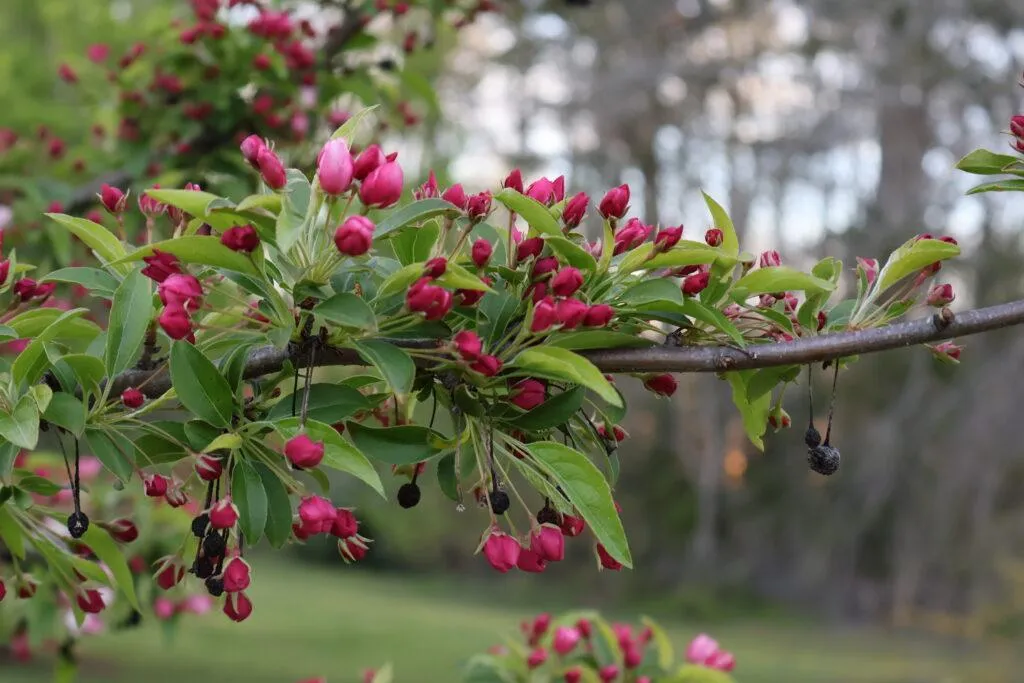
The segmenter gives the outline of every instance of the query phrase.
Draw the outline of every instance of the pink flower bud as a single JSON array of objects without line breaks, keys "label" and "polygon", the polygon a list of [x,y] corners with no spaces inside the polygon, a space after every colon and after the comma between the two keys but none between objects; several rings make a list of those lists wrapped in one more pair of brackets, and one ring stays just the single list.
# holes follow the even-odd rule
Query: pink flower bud
[{"label": "pink flower bud", "polygon": [[381,208],[385,208],[397,203],[401,196],[403,187],[403,173],[401,167],[395,162],[387,162],[370,172],[360,186],[360,200],[367,206]]},{"label": "pink flower bud", "polygon": [[718,642],[707,635],[702,633],[695,637],[688,645],[685,654],[686,661],[695,664],[702,665],[719,650]]},{"label": "pink flower bud", "polygon": [[441,198],[459,208],[465,210],[468,204],[468,197],[461,184],[454,184],[441,195]]},{"label": "pink flower bud", "polygon": [[611,321],[615,314],[614,307],[603,303],[590,306],[587,311],[583,321],[584,327],[604,327]]},{"label": "pink flower bud", "polygon": [[0,262],[0,285],[6,284],[10,271],[10,267],[11,265],[10,260],[6,259]]},{"label": "pink flower bud", "polygon": [[704,290],[708,286],[710,278],[710,273],[706,271],[702,271],[685,277],[682,283],[681,289],[684,295],[695,296]]},{"label": "pink flower bud", "polygon": [[436,257],[426,261],[424,268],[424,277],[435,279],[442,277],[447,269],[447,259],[443,257]]},{"label": "pink flower bud", "polygon": [[491,211],[492,195],[487,190],[468,197],[466,208],[469,219],[478,220],[485,218]]},{"label": "pink flower bud", "polygon": [[877,277],[879,269],[879,265],[876,259],[857,257],[858,271],[864,272],[868,285],[872,285]]},{"label": "pink flower bud", "polygon": [[479,238],[473,243],[471,251],[471,256],[474,263],[478,268],[484,268],[488,263],[493,253],[493,248],[490,242],[483,238]]},{"label": "pink flower bud", "polygon": [[759,264],[761,268],[772,267],[777,267],[781,265],[781,258],[779,254],[776,250],[768,250],[763,252],[762,252],[759,258]]},{"label": "pink flower bud", "polygon": [[266,149],[266,145],[263,140],[257,135],[250,135],[241,142],[240,148],[244,158],[254,169],[259,169],[259,155],[262,150]]},{"label": "pink flower bud", "polygon": [[660,396],[670,397],[674,394],[678,387],[677,380],[670,374],[665,373],[648,376],[645,380],[644,383],[645,388]]},{"label": "pink flower bud", "polygon": [[571,230],[579,226],[585,216],[589,202],[589,197],[585,193],[581,192],[572,197],[566,204],[562,214],[562,219],[564,224],[567,229]]},{"label": "pink flower bud", "polygon": [[548,657],[546,649],[542,647],[537,647],[528,655],[527,662],[528,668],[535,669],[541,666],[546,662]]},{"label": "pink flower bud", "polygon": [[176,612],[174,603],[170,599],[160,596],[155,599],[153,603],[153,608],[154,614],[159,620],[164,621],[170,620],[174,616]]},{"label": "pink flower bud", "polygon": [[243,591],[249,587],[251,582],[251,569],[247,562],[240,557],[235,557],[228,561],[224,568],[223,572],[224,590],[229,593],[235,593]]},{"label": "pink flower bud", "polygon": [[0,581],[0,603],[5,598],[7,593],[7,589],[5,584],[1,578]]},{"label": "pink flower bud", "polygon": [[314,468],[320,464],[324,457],[325,447],[323,442],[313,441],[305,434],[300,434],[288,440],[284,448],[284,454],[295,468],[305,469]]},{"label": "pink flower bud", "polygon": [[353,175],[355,179],[362,181],[373,171],[386,162],[385,156],[381,148],[376,144],[370,144],[355,160],[353,166]]},{"label": "pink flower bud", "polygon": [[142,274],[158,283],[162,283],[171,275],[180,274],[179,262],[176,256],[159,250],[154,250],[151,255],[143,257],[143,261],[148,265],[141,270]]},{"label": "pink flower bud", "polygon": [[517,247],[517,262],[521,262],[531,257],[537,257],[543,251],[544,245],[543,239],[539,237],[524,239]]},{"label": "pink flower bud", "polygon": [[582,670],[578,667],[573,667],[567,671],[564,675],[564,683],[579,683],[582,679]]},{"label": "pink flower bud", "polygon": [[138,539],[139,535],[139,531],[135,523],[125,517],[102,525],[110,534],[116,540],[121,543],[131,543]]},{"label": "pink flower bud", "polygon": [[12,287],[12,291],[22,302],[27,301],[37,296],[37,290],[38,286],[35,280],[28,278],[22,278],[15,282]]},{"label": "pink flower bud", "polygon": [[602,568],[614,571],[618,571],[622,568],[622,564],[610,555],[602,544],[598,543],[596,546],[596,551]]},{"label": "pink flower bud", "polygon": [[628,184],[623,184],[608,191],[599,203],[599,212],[603,218],[607,218],[621,219],[627,211],[630,199],[630,189]]},{"label": "pink flower bud", "polygon": [[225,615],[234,622],[241,622],[246,620],[252,613],[253,609],[253,605],[249,598],[242,592],[228,594],[223,610]]},{"label": "pink flower bud", "polygon": [[502,187],[514,190],[522,194],[524,190],[524,185],[521,171],[518,169],[513,169],[502,183]]},{"label": "pink flower bud", "polygon": [[524,410],[528,411],[542,404],[546,399],[546,387],[544,383],[536,379],[523,379],[515,384],[511,389],[510,394],[510,399],[513,404]]},{"label": "pink flower bud", "polygon": [[1019,146],[1021,142],[1024,142],[1024,115],[1016,115],[1010,118],[1010,133],[1017,139],[1016,141]]},{"label": "pink flower bud", "polygon": [[552,300],[546,299],[539,302],[534,308],[531,326],[531,332],[536,333],[544,332],[554,324],[558,319],[556,308]]},{"label": "pink flower bud", "polygon": [[927,297],[927,305],[935,307],[941,307],[947,305],[955,300],[955,293],[951,284],[936,284],[930,290]]},{"label": "pink flower bud", "polygon": [[574,267],[564,267],[556,274],[551,283],[552,292],[557,296],[566,297],[572,296],[583,284],[584,279],[580,271]]},{"label": "pink flower bud", "polygon": [[428,175],[428,180],[418,188],[414,190],[413,194],[415,199],[420,200],[428,198],[435,198],[439,196],[439,190],[435,173],[432,169]]},{"label": "pink flower bud", "polygon": [[210,509],[209,514],[210,522],[210,526],[215,529],[229,529],[234,527],[238,520],[239,514],[237,507],[233,504],[229,496],[215,502]]},{"label": "pink flower bud", "polygon": [[477,333],[469,330],[463,330],[456,334],[453,340],[453,343],[456,351],[463,360],[475,360],[482,354],[482,342]]},{"label": "pink flower bud", "polygon": [[302,526],[302,530],[307,534],[312,535],[330,532],[337,516],[337,511],[332,502],[320,496],[312,495],[304,498],[299,502],[298,513]]},{"label": "pink flower bud", "polygon": [[263,181],[271,188],[275,190],[279,190],[284,188],[287,182],[287,176],[283,165],[279,158],[273,151],[265,147],[259,150],[257,157],[257,164]]},{"label": "pink flower bud", "polygon": [[637,219],[633,217],[625,226],[615,234],[614,252],[615,256],[635,248],[644,242],[653,230],[653,226],[646,225]]},{"label": "pink flower bud", "polygon": [[143,475],[144,490],[146,496],[156,498],[163,497],[166,493],[168,488],[169,480],[161,474],[153,474],[151,475]]},{"label": "pink flower bud", "polygon": [[525,191],[526,196],[530,197],[544,205],[550,206],[562,200],[564,196],[564,176],[553,181],[547,178],[541,178],[531,184]]},{"label": "pink flower bud", "polygon": [[157,322],[163,330],[171,339],[178,340],[184,339],[192,333],[192,324],[188,313],[182,304],[173,304],[165,307],[163,311],[158,318]]},{"label": "pink flower bud", "polygon": [[329,141],[324,145],[319,154],[317,164],[317,175],[320,186],[327,195],[336,196],[341,195],[349,189],[353,179],[353,160],[346,141],[340,137]]},{"label": "pink flower bud", "polygon": [[951,341],[946,341],[937,345],[929,347],[935,356],[941,360],[959,362],[962,351],[962,347]]},{"label": "pink flower bud", "polygon": [[[601,668],[598,672],[599,677],[602,683],[611,683],[617,679],[619,675],[619,667],[614,664],[610,664]],[[614,568],[608,567],[610,569]]]},{"label": "pink flower bud", "polygon": [[530,548],[541,556],[545,561],[554,562],[562,561],[564,557],[564,536],[558,527],[547,524],[543,524],[532,532],[530,539]]},{"label": "pink flower bud", "polygon": [[675,227],[667,227],[660,230],[657,234],[654,241],[655,247],[655,251],[659,252],[668,250],[675,246],[681,239],[683,232],[683,226],[677,226]]},{"label": "pink flower bud", "polygon": [[538,554],[528,548],[522,548],[516,565],[519,570],[529,573],[541,573],[545,571],[547,567],[547,562]]},{"label": "pink flower bud", "polygon": [[166,278],[158,287],[158,293],[162,302],[167,306],[182,306],[190,310],[197,310],[204,294],[201,283],[194,276],[187,274],[174,274]]},{"label": "pink flower bud", "polygon": [[491,377],[497,374],[501,369],[503,364],[501,360],[494,356],[488,355],[483,355],[470,365],[470,369],[487,377]]},{"label": "pink flower bud", "polygon": [[534,264],[531,274],[532,280],[537,280],[557,270],[559,265],[558,260],[552,256],[538,259]]},{"label": "pink flower bud", "polygon": [[368,252],[372,245],[374,226],[373,222],[364,216],[355,215],[348,218],[335,232],[334,239],[336,247],[340,253],[351,256],[359,256]]},{"label": "pink flower bud", "polygon": [[194,469],[201,480],[209,482],[219,479],[223,473],[224,463],[220,457],[210,454],[198,454],[194,465]]},{"label": "pink flower bud", "polygon": [[94,589],[87,589],[76,594],[76,602],[79,608],[84,612],[88,614],[99,614],[105,607],[102,596],[98,590]]},{"label": "pink flower bud", "polygon": [[331,535],[341,539],[345,539],[357,536],[359,523],[357,518],[351,510],[344,508],[337,508],[335,511],[335,517],[330,531]]},{"label": "pink flower bud", "polygon": [[717,228],[708,229],[705,235],[705,242],[712,247],[719,247],[723,243],[724,237],[723,231]]},{"label": "pink flower bud", "polygon": [[586,304],[579,300],[574,298],[560,300],[556,305],[556,312],[558,321],[562,326],[562,330],[570,330],[579,326],[585,318],[589,308]]},{"label": "pink flower bud", "polygon": [[77,83],[78,79],[77,73],[66,63],[61,63],[58,68],[58,75],[61,80],[67,83],[72,84]]},{"label": "pink flower bud", "polygon": [[185,568],[175,560],[172,560],[163,565],[156,575],[155,579],[158,586],[164,590],[170,590],[184,579]]},{"label": "pink flower bud", "polygon": [[564,656],[570,653],[576,646],[581,639],[581,635],[578,629],[571,627],[559,627],[555,629],[552,646],[555,651],[560,655]]},{"label": "pink flower bud", "polygon": [[100,63],[104,61],[108,58],[110,52],[110,48],[107,44],[98,43],[88,46],[86,52],[87,58],[94,63]]},{"label": "pink flower bud", "polygon": [[123,405],[128,408],[132,409],[136,409],[142,406],[145,400],[145,397],[143,393],[134,387],[130,387],[122,392],[121,399]]},{"label": "pink flower bud", "polygon": [[251,224],[239,226],[234,226],[224,231],[221,235],[220,241],[225,246],[234,251],[249,253],[253,252],[260,244],[260,239],[255,229]]},{"label": "pink flower bud", "polygon": [[106,184],[102,184],[99,197],[105,209],[112,214],[116,215],[122,213],[125,209],[127,198],[126,194],[120,189]]},{"label": "pink flower bud", "polygon": [[516,566],[522,549],[518,541],[514,538],[496,529],[492,529],[483,547],[483,552],[487,560],[494,569],[502,573],[506,573],[511,569]]},{"label": "pink flower bud", "polygon": [[731,652],[720,650],[713,654],[705,661],[705,665],[709,668],[725,672],[731,672],[735,667],[735,659]]}]

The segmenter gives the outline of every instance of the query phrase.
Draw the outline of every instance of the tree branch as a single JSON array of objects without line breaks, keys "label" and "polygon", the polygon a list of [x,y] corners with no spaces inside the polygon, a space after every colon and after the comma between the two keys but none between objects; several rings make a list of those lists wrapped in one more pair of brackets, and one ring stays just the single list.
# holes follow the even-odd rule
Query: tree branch
[{"label": "tree branch", "polygon": [[[650,372],[718,372],[810,363],[888,350],[985,332],[1024,323],[1024,299],[954,315],[946,311],[931,317],[867,330],[845,332],[800,339],[790,342],[753,345],[745,349],[720,346],[708,347],[691,346],[596,350],[581,352],[606,373]],[[244,375],[247,379],[279,372],[287,361],[304,368],[307,355],[298,344],[284,349],[268,346],[251,351]],[[118,395],[129,386],[139,387],[148,397],[157,397],[172,387],[166,368],[155,370],[130,370],[113,379],[112,394]],[[329,347],[318,352],[316,366],[361,365],[366,364],[353,349]],[[439,342],[435,340],[402,340],[394,342],[406,348],[435,348]]]}]

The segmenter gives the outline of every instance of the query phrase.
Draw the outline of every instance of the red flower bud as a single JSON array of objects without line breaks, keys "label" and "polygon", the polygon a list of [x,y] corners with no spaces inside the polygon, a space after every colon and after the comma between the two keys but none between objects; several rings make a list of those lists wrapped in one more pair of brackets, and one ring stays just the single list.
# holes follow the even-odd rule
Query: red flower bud
[{"label": "red flower bud", "polygon": [[358,180],[362,181],[371,173],[386,162],[385,156],[378,144],[371,144],[354,160],[353,167],[353,177]]},{"label": "red flower bud", "polygon": [[564,198],[564,176],[561,176],[554,181],[544,178],[540,178],[529,186],[526,190],[525,195],[547,206],[551,206]]},{"label": "red flower bud", "polygon": [[341,539],[345,539],[357,536],[359,523],[355,515],[351,510],[344,508],[337,508],[334,520],[330,531],[331,535]]},{"label": "red flower bud", "polygon": [[286,173],[283,165],[279,158],[273,151],[265,147],[258,151],[257,160],[258,169],[265,183],[271,188],[275,190],[279,190],[285,187],[287,180]]},{"label": "red flower bud", "polygon": [[169,480],[162,475],[159,474],[143,475],[144,490],[146,496],[156,498],[163,497],[166,493],[168,488]]},{"label": "red flower bud", "polygon": [[236,593],[229,593],[225,602],[223,610],[224,614],[230,619],[235,622],[241,622],[246,620],[251,614],[253,610],[253,605],[249,598],[242,592]]},{"label": "red flower bud", "polygon": [[622,564],[610,555],[602,544],[598,542],[596,549],[599,559],[601,565],[604,569],[608,569],[616,572],[622,568]]},{"label": "red flower bud", "polygon": [[531,275],[532,279],[537,280],[548,274],[555,272],[558,268],[558,262],[556,258],[552,256],[538,259],[534,264]]},{"label": "red flower bud", "polygon": [[555,276],[550,285],[555,296],[566,297],[572,296],[583,284],[584,279],[580,271],[574,267],[563,267]]},{"label": "red flower bud", "polygon": [[686,295],[695,296],[704,290],[708,286],[710,278],[710,273],[706,271],[702,271],[685,277],[681,286],[682,292]]},{"label": "red flower bud", "polygon": [[631,218],[624,227],[615,234],[614,254],[617,255],[633,249],[642,244],[653,231],[653,226],[647,225],[635,218]]},{"label": "red flower bud", "polygon": [[761,268],[772,267],[777,267],[781,265],[781,257],[777,250],[769,250],[762,252],[759,258],[759,264]]},{"label": "red flower bud", "polygon": [[557,562],[564,560],[564,536],[560,529],[554,525],[543,524],[531,533],[530,542],[530,548],[546,561]]},{"label": "red flower bud", "polygon": [[121,399],[123,405],[128,408],[132,409],[136,409],[140,407],[144,404],[145,398],[144,394],[139,390],[133,387],[130,387],[122,392]]},{"label": "red flower bud", "polygon": [[158,319],[158,324],[171,339],[178,340],[184,339],[192,333],[192,327],[190,318],[188,313],[182,305],[178,304],[174,304],[166,306]]},{"label": "red flower bud", "polygon": [[143,275],[159,283],[163,282],[171,275],[180,274],[179,261],[175,255],[158,250],[154,250],[151,255],[143,257],[143,261],[148,265],[141,270]]},{"label": "red flower bud", "polygon": [[536,647],[529,655],[527,659],[527,664],[530,669],[534,669],[540,667],[546,662],[548,657],[546,649],[542,647]]},{"label": "red flower bud", "polygon": [[516,539],[496,529],[492,529],[483,547],[483,552],[487,560],[495,570],[505,573],[517,565],[522,548]]},{"label": "red flower bud", "polygon": [[451,293],[438,286],[431,284],[430,278],[423,277],[409,288],[406,297],[406,305],[411,312],[424,312],[426,320],[440,320],[450,311],[453,303]]},{"label": "red flower bud", "polygon": [[950,340],[934,346],[929,347],[939,360],[953,361],[958,362],[961,356],[962,348]]},{"label": "red flower bud", "polygon": [[562,626],[555,629],[552,645],[554,650],[560,655],[564,656],[570,653],[576,646],[581,638],[581,634],[579,630],[575,628]]},{"label": "red flower bud", "polygon": [[598,673],[599,677],[603,683],[611,683],[617,679],[619,675],[619,667],[614,664],[610,664],[601,668]]},{"label": "red flower bud", "polygon": [[683,233],[683,226],[678,226],[674,227],[668,227],[664,228],[657,233],[654,242],[656,252],[667,251],[679,243]]},{"label": "red flower bud", "polygon": [[574,298],[560,300],[556,306],[556,312],[559,324],[560,322],[563,330],[570,330],[579,326],[585,318],[589,308],[586,304],[579,300]]},{"label": "red flower bud", "polygon": [[863,272],[869,285],[873,284],[877,276],[879,269],[879,265],[877,260],[857,257],[858,266],[858,270]]},{"label": "red flower bud", "polygon": [[329,141],[325,144],[319,154],[317,164],[317,176],[321,188],[327,195],[336,196],[341,195],[349,189],[353,179],[353,160],[346,141],[340,137]]},{"label": "red flower bud", "polygon": [[116,541],[123,543],[131,543],[138,539],[139,531],[135,523],[128,519],[122,518],[102,525]]},{"label": "red flower bud", "polygon": [[201,283],[194,276],[187,274],[175,274],[167,277],[158,287],[158,294],[165,306],[182,306],[189,310],[197,310],[204,294]]},{"label": "red flower bud", "polygon": [[489,214],[491,209],[492,197],[491,193],[487,191],[483,191],[468,198],[466,208],[469,218],[476,220],[480,220]]},{"label": "red flower bud", "polygon": [[102,184],[99,197],[105,209],[112,214],[120,214],[125,210],[127,195],[120,189],[106,184]]},{"label": "red flower bud", "polygon": [[298,507],[298,513],[302,526],[302,531],[309,536],[322,533],[329,533],[333,527],[337,516],[337,511],[331,501],[319,496],[313,495],[302,499]]},{"label": "red flower bud", "polygon": [[484,268],[488,263],[493,253],[493,248],[490,242],[485,239],[479,238],[473,243],[471,253],[474,264],[479,268]]},{"label": "red flower bud", "polygon": [[266,149],[266,145],[263,140],[257,135],[249,135],[241,143],[240,148],[244,158],[254,169],[259,170],[259,155],[262,150]]},{"label": "red flower bud", "polygon": [[325,447],[323,442],[314,442],[305,434],[300,434],[288,440],[284,447],[284,454],[291,464],[297,468],[303,469],[316,468],[324,458]]},{"label": "red flower bud", "polygon": [[224,464],[222,458],[209,454],[198,454],[194,466],[195,471],[202,480],[207,482],[214,481],[220,478],[223,472]]},{"label": "red flower bud", "polygon": [[469,330],[463,330],[456,334],[453,340],[454,346],[456,351],[463,360],[475,360],[482,354],[482,342],[477,333]]},{"label": "red flower bud", "polygon": [[583,321],[584,327],[603,327],[607,325],[615,315],[615,309],[607,304],[602,304],[591,305],[587,311]]},{"label": "red flower bud", "polygon": [[334,236],[335,245],[339,252],[351,256],[359,256],[366,253],[372,247],[374,223],[364,216],[355,215],[350,217],[341,225],[337,229]]},{"label": "red flower bud", "polygon": [[821,331],[825,327],[827,323],[827,314],[823,311],[819,311],[817,315],[817,331]]},{"label": "red flower bud", "polygon": [[517,262],[521,262],[531,257],[537,257],[542,251],[544,247],[543,239],[539,237],[524,239],[517,247]]},{"label": "red flower bud", "polygon": [[255,250],[260,245],[260,240],[255,228],[251,225],[247,224],[242,226],[233,226],[222,233],[220,240],[223,245],[235,251],[249,253]]},{"label": "red flower bud", "polygon": [[385,208],[395,204],[401,197],[403,186],[403,173],[401,167],[395,162],[387,162],[370,172],[362,183],[359,193],[361,201],[367,206]]},{"label": "red flower bud", "polygon": [[439,190],[435,173],[432,169],[428,175],[428,180],[418,188],[414,190],[413,194],[415,199],[420,200],[427,198],[435,198],[439,196]]},{"label": "red flower bud", "polygon": [[0,579],[0,603],[6,597],[7,591],[6,585],[2,579]]},{"label": "red flower bud", "polygon": [[723,231],[717,228],[711,228],[705,234],[705,241],[709,246],[716,247],[720,247],[724,239]]},{"label": "red flower bud", "polygon": [[69,84],[74,84],[78,82],[78,77],[75,71],[66,63],[61,63],[58,68],[58,75],[60,79]]},{"label": "red flower bud", "polygon": [[589,198],[585,193],[581,192],[575,195],[567,202],[562,214],[562,219],[564,224],[567,229],[571,230],[579,226],[585,216],[589,202]]},{"label": "red flower bud", "polygon": [[86,52],[87,58],[94,63],[100,63],[104,61],[108,58],[110,52],[110,48],[107,44],[98,43],[88,46]]},{"label": "red flower bud", "polygon": [[184,579],[185,568],[173,560],[164,565],[155,577],[157,585],[164,590],[170,590]]},{"label": "red flower bud", "polygon": [[517,561],[517,568],[524,572],[533,573],[541,573],[545,571],[547,567],[547,562],[538,554],[528,548],[522,548]]},{"label": "red flower bud", "polygon": [[79,608],[84,612],[90,614],[99,614],[105,607],[102,596],[98,590],[94,589],[88,589],[77,593],[76,598],[76,602]]},{"label": "red flower bud", "polygon": [[447,259],[443,257],[437,257],[429,260],[425,263],[424,276],[433,279],[443,276],[447,268]]},{"label": "red flower bud", "polygon": [[608,191],[599,203],[599,212],[602,217],[619,219],[623,217],[627,211],[630,199],[630,188],[626,183]]},{"label": "red flower bud", "polygon": [[0,285],[6,284],[10,271],[10,261],[6,259],[0,262]]},{"label": "red flower bud", "polygon": [[523,180],[521,171],[518,169],[513,169],[502,183],[502,187],[514,190],[522,194],[524,190]]},{"label": "red flower bud", "polygon": [[564,679],[565,683],[579,683],[582,679],[582,673],[579,667],[574,667],[568,670],[564,675]]},{"label": "red flower bud", "polygon": [[544,383],[536,379],[523,379],[511,387],[510,399],[513,404],[524,410],[528,411],[542,404],[546,399],[546,387]]},{"label": "red flower bud", "polygon": [[441,198],[459,208],[465,210],[468,204],[468,197],[461,184],[455,184],[446,190],[441,196]]},{"label": "red flower bud", "polygon": [[935,307],[941,307],[947,305],[955,300],[955,293],[951,284],[936,284],[930,290],[927,297],[927,305]]},{"label": "red flower bud", "polygon": [[666,373],[649,376],[645,379],[644,386],[649,390],[658,395],[668,397],[673,395],[678,387],[676,379],[670,374]]},{"label": "red flower bud", "polygon": [[229,593],[235,593],[243,591],[249,587],[251,582],[251,569],[247,562],[240,557],[235,557],[228,561],[224,568],[223,572],[224,590]]},{"label": "red flower bud", "polygon": [[483,355],[470,365],[471,369],[487,377],[495,376],[500,371],[503,364],[497,357],[489,355]]},{"label": "red flower bud", "polygon": [[551,299],[546,299],[539,302],[534,308],[531,326],[531,332],[536,333],[544,332],[554,324],[558,319],[558,315],[554,304]]},{"label": "red flower bud", "polygon": [[229,496],[215,502],[210,509],[209,514],[210,522],[210,526],[215,529],[229,529],[234,527],[238,520],[239,514],[237,507],[233,504]]},{"label": "red flower bud", "polygon": [[27,301],[36,296],[37,294],[37,285],[36,281],[29,278],[22,278],[14,283],[11,291],[23,301]]}]

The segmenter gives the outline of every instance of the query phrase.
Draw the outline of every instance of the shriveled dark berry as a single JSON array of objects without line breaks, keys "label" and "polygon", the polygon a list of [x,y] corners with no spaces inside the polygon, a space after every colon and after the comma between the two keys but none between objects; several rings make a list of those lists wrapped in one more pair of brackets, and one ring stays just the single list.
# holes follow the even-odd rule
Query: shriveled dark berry
[{"label": "shriveled dark berry", "polygon": [[502,515],[510,508],[510,500],[508,494],[503,491],[496,489],[492,489],[489,494],[489,500],[493,514]]},{"label": "shriveled dark berry", "polygon": [[206,579],[205,584],[209,594],[214,597],[220,597],[224,592],[224,582],[222,577],[214,577],[212,576]]},{"label": "shriveled dark berry", "polygon": [[68,531],[72,538],[77,539],[82,538],[89,528],[89,520],[85,513],[79,511],[73,513],[68,517],[67,524]]},{"label": "shriveled dark berry", "polygon": [[203,551],[206,556],[210,558],[218,558],[223,556],[226,549],[226,542],[224,537],[218,532],[214,532],[207,535],[203,541]]},{"label": "shriveled dark berry", "polygon": [[195,562],[192,569],[193,573],[199,578],[204,580],[212,576],[214,572],[214,565],[210,558],[206,557],[200,557]]},{"label": "shriveled dark berry", "polygon": [[808,464],[812,470],[822,475],[829,476],[833,474],[839,469],[840,463],[840,453],[838,449],[830,445],[824,444],[812,448],[808,452]]},{"label": "shriveled dark berry", "polygon": [[809,425],[805,434],[805,443],[808,448],[812,449],[817,447],[821,444],[822,440],[820,433],[813,425]]},{"label": "shriveled dark berry", "polygon": [[421,492],[419,486],[414,482],[410,482],[401,486],[397,494],[397,499],[401,507],[407,509],[414,507],[419,503],[421,496]]},{"label": "shriveled dark berry", "polygon": [[122,628],[133,628],[139,626],[142,621],[142,613],[134,609],[125,619],[122,623]]},{"label": "shriveled dark berry", "polygon": [[539,510],[536,516],[537,522],[540,524],[549,524],[558,525],[560,521],[557,511],[551,507],[547,505],[540,510]]},{"label": "shriveled dark berry", "polygon": [[191,529],[194,536],[198,538],[202,538],[205,536],[209,523],[209,514],[204,512],[193,519]]}]

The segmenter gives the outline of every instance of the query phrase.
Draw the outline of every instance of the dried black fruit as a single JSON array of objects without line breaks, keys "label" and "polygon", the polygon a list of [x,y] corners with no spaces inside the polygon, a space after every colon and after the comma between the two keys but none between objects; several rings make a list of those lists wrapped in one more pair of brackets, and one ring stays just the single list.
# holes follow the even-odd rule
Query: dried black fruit
[{"label": "dried black fruit", "polygon": [[812,449],[817,447],[821,444],[822,440],[820,433],[813,425],[809,425],[805,434],[804,440],[807,447]]},{"label": "dried black fruit", "polygon": [[200,579],[206,579],[212,576],[214,572],[214,565],[210,558],[206,557],[201,557],[196,560],[192,569],[193,573]]},{"label": "dried black fruit", "polygon": [[560,522],[559,516],[556,510],[547,505],[537,512],[536,519],[539,524],[549,524],[558,525]]},{"label": "dried black fruit", "polygon": [[205,536],[209,523],[209,513],[203,513],[193,519],[191,529],[194,536],[198,538],[202,538]]},{"label": "dried black fruit", "polygon": [[213,532],[205,537],[203,541],[203,551],[206,556],[210,558],[219,558],[223,556],[226,549],[226,539],[218,532]]},{"label": "dried black fruit", "polygon": [[401,486],[397,494],[397,499],[401,507],[407,509],[414,507],[419,503],[421,496],[421,492],[419,486],[414,482],[410,482]]},{"label": "dried black fruit", "polygon": [[205,584],[209,594],[214,597],[220,597],[224,592],[224,582],[222,577],[210,577],[206,579]]},{"label": "dried black fruit", "polygon": [[68,517],[67,524],[68,531],[73,539],[81,539],[89,528],[89,520],[85,513],[78,511],[73,513]]},{"label": "dried black fruit", "polygon": [[502,515],[510,508],[510,500],[508,494],[503,491],[496,489],[489,492],[489,500],[493,514]]},{"label": "dried black fruit", "polygon": [[823,444],[813,448],[808,451],[808,464],[812,470],[822,475],[829,476],[833,474],[839,469],[841,457],[838,449],[828,444]]}]

